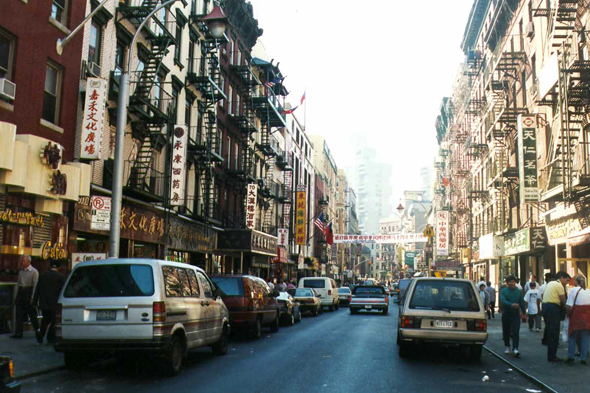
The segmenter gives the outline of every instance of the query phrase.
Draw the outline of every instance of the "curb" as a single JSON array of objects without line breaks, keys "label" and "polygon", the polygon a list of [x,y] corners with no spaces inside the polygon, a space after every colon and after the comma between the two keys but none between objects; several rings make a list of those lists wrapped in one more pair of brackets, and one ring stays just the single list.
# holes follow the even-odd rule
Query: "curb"
[{"label": "curb", "polygon": [[549,392],[554,393],[559,393],[555,389],[551,388],[551,387],[535,377],[529,374],[503,357],[484,345],[483,348],[491,354],[508,365],[526,378],[530,381]]},{"label": "curb", "polygon": [[31,372],[26,374],[15,376],[14,380],[21,381],[31,378],[47,374],[57,371],[62,370],[64,366],[56,366],[54,367],[48,368],[43,370]]}]

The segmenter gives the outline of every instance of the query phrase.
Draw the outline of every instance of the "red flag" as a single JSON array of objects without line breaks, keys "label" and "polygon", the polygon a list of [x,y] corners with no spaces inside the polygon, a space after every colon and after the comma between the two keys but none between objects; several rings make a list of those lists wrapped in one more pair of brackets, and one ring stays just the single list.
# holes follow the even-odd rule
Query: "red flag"
[{"label": "red flag", "polygon": [[303,104],[304,101],[306,97],[306,93],[305,91],[300,101],[300,105]]},{"label": "red flag", "polygon": [[326,241],[329,245],[333,245],[334,242],[333,239],[332,223],[330,223],[330,224],[326,226],[325,233]]}]

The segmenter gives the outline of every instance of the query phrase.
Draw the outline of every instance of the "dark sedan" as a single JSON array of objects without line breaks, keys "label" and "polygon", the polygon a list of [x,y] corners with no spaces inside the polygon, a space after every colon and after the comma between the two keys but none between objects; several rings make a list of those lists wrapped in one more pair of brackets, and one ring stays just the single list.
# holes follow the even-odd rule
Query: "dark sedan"
[{"label": "dark sedan", "polygon": [[280,316],[281,322],[285,325],[291,326],[295,324],[295,322],[300,322],[302,318],[299,301],[298,303],[289,293],[285,292],[280,292],[279,296],[276,298],[279,304]]}]

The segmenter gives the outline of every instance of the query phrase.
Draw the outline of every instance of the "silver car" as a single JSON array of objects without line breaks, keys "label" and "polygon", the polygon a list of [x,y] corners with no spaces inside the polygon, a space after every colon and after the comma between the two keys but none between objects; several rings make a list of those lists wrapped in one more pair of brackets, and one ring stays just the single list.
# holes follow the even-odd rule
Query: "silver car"
[{"label": "silver car", "polygon": [[477,360],[481,357],[483,344],[488,339],[486,314],[480,297],[473,283],[466,279],[433,278],[423,277],[412,280],[407,290],[406,295],[400,307],[397,336],[400,357],[405,357],[412,353],[412,346],[418,343],[433,343],[468,346],[471,360]]}]

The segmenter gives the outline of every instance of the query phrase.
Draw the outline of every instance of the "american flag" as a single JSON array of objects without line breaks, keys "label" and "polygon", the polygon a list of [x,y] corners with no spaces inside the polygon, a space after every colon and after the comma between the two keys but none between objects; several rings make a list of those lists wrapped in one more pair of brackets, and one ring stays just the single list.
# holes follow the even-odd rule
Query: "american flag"
[{"label": "american flag", "polygon": [[314,223],[315,226],[323,232],[325,227],[324,226],[323,215],[323,211],[316,219]]},{"label": "american flag", "polygon": [[281,83],[284,78],[276,78],[271,81],[265,83],[265,86],[269,88],[275,87],[274,86],[275,84],[280,83]]}]

